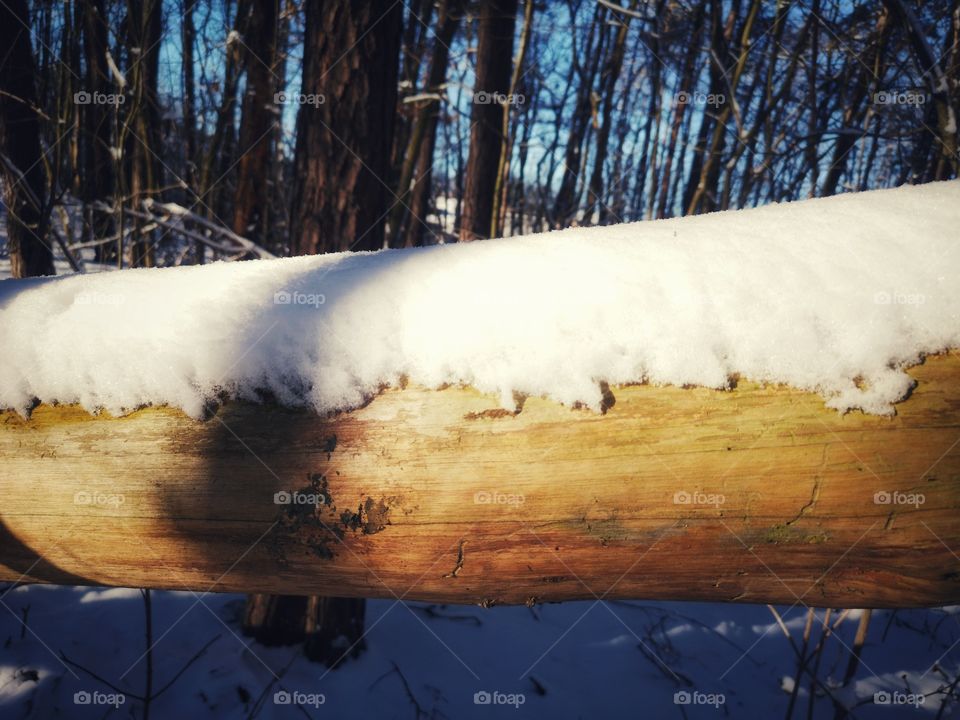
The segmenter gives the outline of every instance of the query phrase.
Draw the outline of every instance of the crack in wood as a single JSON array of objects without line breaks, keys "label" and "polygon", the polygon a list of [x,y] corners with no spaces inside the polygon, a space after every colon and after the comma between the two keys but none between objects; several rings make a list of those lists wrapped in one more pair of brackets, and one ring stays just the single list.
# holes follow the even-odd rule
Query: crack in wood
[{"label": "crack in wood", "polygon": [[458,547],[457,558],[454,569],[449,573],[442,576],[444,578],[457,578],[460,572],[463,568],[464,560],[464,545],[468,542],[464,539],[460,539]]}]

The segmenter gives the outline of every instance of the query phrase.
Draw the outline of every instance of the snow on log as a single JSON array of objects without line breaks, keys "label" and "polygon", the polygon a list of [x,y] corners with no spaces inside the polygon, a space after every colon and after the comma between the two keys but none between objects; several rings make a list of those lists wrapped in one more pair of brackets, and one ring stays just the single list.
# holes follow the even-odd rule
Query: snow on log
[{"label": "snow on log", "polygon": [[960,346],[960,181],[688,218],[451,246],[0,283],[0,408],[0,511],[0,580],[412,598],[450,602],[513,603],[601,597],[666,598],[866,607],[949,604],[960,601],[960,360],[949,351]]}]

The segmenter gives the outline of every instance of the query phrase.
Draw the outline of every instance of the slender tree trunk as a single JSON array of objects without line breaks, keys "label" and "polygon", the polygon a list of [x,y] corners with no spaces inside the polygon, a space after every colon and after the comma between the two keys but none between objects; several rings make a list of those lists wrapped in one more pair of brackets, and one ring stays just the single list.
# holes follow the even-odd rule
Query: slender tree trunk
[{"label": "slender tree trunk", "polygon": [[806,164],[810,177],[810,187],[807,196],[811,198],[817,195],[820,171],[818,158],[819,140],[819,115],[817,111],[819,47],[820,25],[820,0],[812,0],[813,5],[810,12],[810,18],[812,22],[810,60],[808,64],[807,81],[807,93],[808,117],[807,130],[808,136],[805,151]]},{"label": "slender tree trunk", "polygon": [[234,232],[264,246],[270,226],[269,183],[270,158],[273,152],[274,126],[277,119],[276,104],[277,37],[280,0],[261,0],[253,3],[247,36],[244,40],[246,83],[239,135],[239,156],[232,222]]},{"label": "slender tree trunk", "polygon": [[[156,194],[160,185],[161,166],[159,158],[162,151],[160,139],[160,115],[158,93],[159,60],[162,23],[162,0],[129,0],[127,7],[127,37],[130,48],[136,48],[131,65],[130,79],[133,98],[128,121],[132,125],[127,150],[129,165],[131,200],[136,205]],[[154,266],[155,252],[151,234],[140,232],[140,220],[135,221],[136,235],[132,244],[131,266]]]},{"label": "slender tree trunk", "polygon": [[[687,215],[697,193],[708,151],[708,140],[716,121],[713,112],[705,108],[701,113],[701,120],[693,153],[690,170],[684,192],[682,209]],[[719,66],[720,58],[725,57],[725,47],[722,18],[721,0],[710,0],[710,40],[712,57],[708,62],[710,70],[709,93],[715,97],[724,93],[722,70],[725,69]],[[687,93],[693,93],[696,88],[688,88]]]},{"label": "slender tree trunk", "polygon": [[183,13],[181,19],[181,42],[182,56],[181,77],[183,96],[183,131],[185,143],[185,178],[188,185],[193,191],[197,191],[197,137],[195,65],[194,56],[196,37],[194,14],[197,0],[183,0]]},{"label": "slender tree trunk", "polygon": [[[115,191],[114,164],[111,149],[113,140],[112,125],[113,108],[101,102],[91,102],[81,107],[84,132],[84,166],[82,196],[87,206],[96,201],[113,204]],[[104,95],[111,93],[111,84],[106,57],[108,46],[108,31],[103,0],[83,0],[83,44],[86,63],[86,92]],[[100,210],[90,210],[90,239],[101,240],[114,234],[113,214]],[[95,259],[101,263],[115,262],[117,258],[117,245],[113,243],[96,246]]]},{"label": "slender tree trunk", "polygon": [[[47,151],[52,157],[49,163],[50,180],[49,184],[51,188],[66,187],[79,196],[80,189],[79,149],[81,129],[80,118],[82,107],[75,99],[75,94],[81,90],[77,83],[79,74],[72,69],[80,67],[80,50],[79,9],[76,3],[64,3],[62,13],[61,40],[59,52],[60,60],[56,67],[58,87],[56,102],[56,108],[59,127],[71,129],[63,139]],[[59,136],[62,131],[58,129],[54,132]]]},{"label": "slender tree trunk", "polygon": [[[590,179],[588,195],[588,204],[585,217],[590,218],[594,212],[606,206],[603,200],[604,187],[603,170],[606,159],[615,100],[614,93],[620,74],[624,58],[626,39],[629,28],[630,15],[625,15],[620,19],[620,23],[612,49],[601,74],[601,99],[602,105],[600,123],[597,133],[593,171]],[[636,6],[635,1],[632,6]]]},{"label": "slender tree trunk", "polygon": [[[234,37],[234,33],[226,33],[226,59],[221,97],[216,119],[214,130],[207,146],[200,172],[197,192],[199,201],[209,219],[216,219],[219,214],[217,210],[220,206],[219,198],[224,194],[221,190],[224,180],[223,173],[232,166],[231,153],[233,145],[230,139],[233,133],[237,91],[244,56],[241,45]],[[237,0],[236,15],[233,25],[234,32],[242,38],[246,32],[246,23],[249,18],[249,4],[251,0]],[[226,0],[224,14],[228,16],[232,0]]]},{"label": "slender tree trunk", "polygon": [[[264,240],[266,249],[280,256],[290,255],[290,188],[294,185],[291,181],[289,155],[285,150],[283,144],[286,137],[282,121],[282,114],[278,114],[274,122],[271,142],[273,150],[270,156],[269,168],[268,197],[266,201],[270,206],[271,228]],[[295,0],[281,0],[281,12],[278,25],[276,51],[275,92],[285,92],[287,87],[287,68],[289,51],[291,44],[291,25],[298,12],[298,7]]]},{"label": "slender tree trunk", "polygon": [[433,47],[425,92],[439,97],[426,99],[418,109],[411,141],[405,160],[398,193],[406,203],[397,203],[391,225],[391,231],[396,233],[392,246],[400,245],[399,236],[403,233],[403,245],[409,247],[422,245],[432,183],[432,171],[437,130],[442,104],[441,98],[449,63],[449,49],[461,19],[463,8],[463,0],[442,0],[438,12],[436,39]]},{"label": "slender tree trunk", "polygon": [[[686,112],[687,104],[676,101],[676,108],[671,128],[663,171],[660,181],[659,197],[655,217],[660,218],[666,217],[670,182],[678,138]],[[694,87],[694,64],[699,52],[699,45],[703,30],[704,14],[704,7],[701,3],[694,11],[692,19],[692,33],[685,57],[682,71],[680,75],[681,89]]]},{"label": "slender tree trunk", "polygon": [[[182,59],[183,116],[182,120],[185,145],[184,176],[190,192],[199,194],[198,173],[199,165],[197,135],[196,93],[194,53],[196,40],[194,14],[197,0],[183,0],[183,9],[181,33]],[[194,245],[194,259],[197,264],[203,264],[205,260],[205,246],[197,241]]]},{"label": "slender tree trunk", "polygon": [[[423,58],[426,52],[434,3],[430,0],[413,0],[405,3],[407,11],[407,20],[404,25],[400,53],[399,91],[394,121],[394,137],[391,152],[391,169],[390,186],[403,187],[396,181],[400,176],[410,143],[417,116],[418,107],[402,102],[405,98],[417,92],[417,86]],[[397,236],[397,230],[391,227],[390,232],[392,237]]]},{"label": "slender tree trunk", "polygon": [[[492,212],[491,235],[497,237],[502,235],[509,184],[510,160],[512,153],[511,118],[513,109],[519,103],[518,99],[514,102],[505,103],[502,108],[502,120],[501,143],[494,192],[494,206]],[[531,0],[527,0],[524,9],[524,21],[517,56],[514,61],[508,96],[512,98],[518,98],[518,88],[521,79],[531,35],[535,3]]]},{"label": "slender tree trunk", "polygon": [[[645,123],[643,129],[643,144],[640,156],[634,189],[633,213],[636,219],[641,218],[648,203],[645,195],[648,177],[648,169],[650,164],[651,148],[655,146],[656,141],[655,120],[659,121],[662,106],[661,95],[663,88],[663,79],[662,66],[658,59],[661,53],[660,38],[660,24],[662,20],[664,0],[658,0],[655,13],[654,24],[650,37],[649,46],[652,57],[650,64],[650,91]],[[650,181],[652,196],[654,181]]]},{"label": "slender tree trunk", "polygon": [[606,8],[598,4],[595,11],[594,20],[590,27],[583,53],[583,59],[578,65],[575,57],[574,62],[577,67],[578,88],[573,113],[569,121],[569,131],[564,156],[562,177],[554,205],[553,218],[554,227],[565,227],[575,218],[579,194],[578,190],[583,161],[583,146],[590,125],[594,83],[603,51],[607,34],[605,24]]},{"label": "slender tree trunk", "polygon": [[492,223],[497,174],[503,142],[502,105],[508,95],[512,65],[512,52],[518,2],[514,0],[481,0],[479,32],[471,122],[469,157],[467,161],[463,211],[460,228],[460,241],[467,241],[489,237]]},{"label": "slender tree trunk", "polygon": [[0,160],[7,217],[7,239],[13,278],[54,274],[53,257],[46,236],[48,211],[36,100],[35,70],[31,44],[29,15],[25,0],[6,0],[0,4],[0,46],[4,55],[0,67],[0,146],[3,156]]}]

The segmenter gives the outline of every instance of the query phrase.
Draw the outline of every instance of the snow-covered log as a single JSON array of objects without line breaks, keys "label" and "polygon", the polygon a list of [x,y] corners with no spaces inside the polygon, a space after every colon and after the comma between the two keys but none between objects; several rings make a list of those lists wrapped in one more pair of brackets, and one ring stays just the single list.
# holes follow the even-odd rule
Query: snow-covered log
[{"label": "snow-covered log", "polygon": [[0,409],[0,510],[0,580],[412,598],[454,602],[513,603],[603,597],[762,601],[865,607],[950,604],[960,599],[960,360],[950,352],[960,346],[960,182],[950,182],[690,218],[451,246],[0,283]]},{"label": "snow-covered log", "polygon": [[742,382],[732,391],[643,386],[611,388],[603,416],[530,397],[519,413],[506,412],[490,397],[465,388],[387,390],[362,409],[321,420],[311,411],[230,402],[202,423],[172,409],[150,408],[120,418],[94,417],[78,407],[38,407],[29,421],[9,411],[0,430],[1,578],[5,580],[402,598],[465,603],[516,603],[583,598],[665,598],[843,606],[944,605],[960,601],[960,362],[956,356],[936,357],[911,370],[918,387],[893,418],[832,412],[815,394]]}]

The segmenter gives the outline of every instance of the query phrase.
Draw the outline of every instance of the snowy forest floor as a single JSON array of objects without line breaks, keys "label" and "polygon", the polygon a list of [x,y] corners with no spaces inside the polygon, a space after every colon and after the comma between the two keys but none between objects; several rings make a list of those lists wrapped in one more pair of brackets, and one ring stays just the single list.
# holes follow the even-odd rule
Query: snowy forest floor
[{"label": "snowy forest floor", "polygon": [[[151,705],[152,717],[315,717],[421,718],[776,717],[785,716],[799,663],[770,609],[759,605],[646,602],[575,602],[529,607],[484,608],[375,600],[367,603],[366,652],[331,671],[305,660],[301,647],[265,648],[240,635],[243,595],[153,592],[153,692],[176,680]],[[26,586],[0,589],[4,611],[0,613],[0,713],[4,718],[143,717],[142,705],[132,697],[144,693],[146,678],[144,603],[138,590]],[[956,693],[940,714],[945,687],[955,684],[960,656],[960,608],[955,608],[874,612],[855,679],[841,689],[860,613],[852,610],[824,645],[817,672],[833,695],[855,705],[850,718],[955,717]],[[777,608],[799,648],[806,619],[806,607]],[[809,676],[801,681],[793,717],[806,717],[811,700]],[[120,707],[75,704],[85,693],[103,703],[115,692],[107,682],[128,696]],[[814,693],[814,718],[835,717],[833,702],[820,690]],[[817,613],[809,647],[820,641],[823,611]],[[481,704],[481,692],[496,693],[499,703]],[[912,694],[926,693],[925,700],[896,706]],[[297,698],[301,707],[283,703]]]}]

